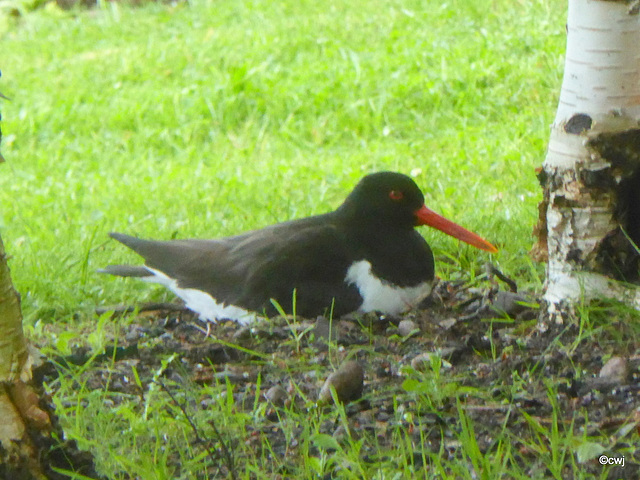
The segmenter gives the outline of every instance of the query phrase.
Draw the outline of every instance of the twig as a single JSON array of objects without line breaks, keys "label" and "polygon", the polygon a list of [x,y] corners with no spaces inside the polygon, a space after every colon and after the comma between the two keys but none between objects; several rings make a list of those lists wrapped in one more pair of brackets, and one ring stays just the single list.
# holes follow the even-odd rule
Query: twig
[{"label": "twig", "polygon": [[518,289],[517,285],[515,281],[508,277],[499,270],[491,263],[487,263],[486,266],[487,272],[489,276],[494,275],[499,279],[508,285],[512,293],[517,293]]},{"label": "twig", "polygon": [[117,305],[101,307],[96,307],[95,311],[97,315],[102,315],[108,312],[112,312],[115,315],[137,312],[142,312],[158,310],[162,310],[172,312],[177,312],[188,311],[188,309],[184,306],[172,303],[148,303],[136,306],[126,305]]},{"label": "twig", "polygon": [[207,320],[206,324],[207,328],[206,329],[196,324],[188,324],[192,327],[199,331],[205,335],[205,339],[209,338],[209,337],[211,333],[211,322]]}]

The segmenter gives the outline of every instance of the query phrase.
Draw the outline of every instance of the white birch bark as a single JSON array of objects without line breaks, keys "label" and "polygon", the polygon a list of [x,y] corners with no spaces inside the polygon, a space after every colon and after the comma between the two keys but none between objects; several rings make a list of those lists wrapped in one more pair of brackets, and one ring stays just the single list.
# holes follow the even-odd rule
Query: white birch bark
[{"label": "white birch bark", "polygon": [[640,20],[638,2],[593,0],[569,0],[565,70],[557,113],[552,127],[547,154],[540,179],[545,191],[544,207],[541,211],[538,250],[549,254],[544,299],[546,314],[543,324],[548,320],[561,322],[577,300],[597,296],[614,297],[640,306],[640,296],[634,287],[625,286],[603,275],[599,259],[604,240],[619,230],[618,206],[621,198],[616,187],[638,171],[634,157],[623,165],[607,156],[598,146],[607,134],[633,133],[638,129],[640,117]]}]

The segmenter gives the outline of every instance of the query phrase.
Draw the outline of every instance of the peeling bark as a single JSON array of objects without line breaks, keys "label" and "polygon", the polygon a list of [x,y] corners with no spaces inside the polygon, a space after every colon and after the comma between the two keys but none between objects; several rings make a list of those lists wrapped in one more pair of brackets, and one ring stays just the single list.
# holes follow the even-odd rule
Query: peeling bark
[{"label": "peeling bark", "polygon": [[538,176],[544,193],[539,222],[535,229],[538,240],[532,252],[535,259],[547,258],[548,263],[544,299],[545,306],[541,326],[550,321],[561,322],[572,313],[572,306],[578,299],[607,296],[640,306],[640,288],[619,282],[638,282],[638,250],[636,246],[640,241],[640,106],[640,57],[636,54],[640,39],[640,22],[636,2],[593,0],[569,0],[568,35],[564,77],[556,117],[552,127],[546,159]]},{"label": "peeling bark", "polygon": [[3,478],[46,478],[39,464],[37,449],[28,433],[30,428],[47,431],[50,426],[49,416],[39,407],[39,399],[27,382],[32,378],[26,341],[23,334],[21,309],[18,295],[12,284],[3,243],[0,237],[0,333],[0,406],[0,473],[4,474]]},{"label": "peeling bark", "polygon": [[27,363],[28,353],[22,327],[22,318],[18,293],[14,290],[11,280],[3,243],[0,237],[0,332],[2,332],[0,339],[0,382],[12,382],[20,378],[26,381],[31,377]]}]

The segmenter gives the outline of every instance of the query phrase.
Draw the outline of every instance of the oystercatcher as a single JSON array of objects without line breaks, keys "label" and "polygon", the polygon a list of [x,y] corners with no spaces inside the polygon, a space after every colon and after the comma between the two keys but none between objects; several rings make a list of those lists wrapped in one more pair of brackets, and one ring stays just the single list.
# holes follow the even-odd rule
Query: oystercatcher
[{"label": "oystercatcher", "polygon": [[434,276],[434,257],[427,243],[414,227],[420,225],[429,225],[478,248],[494,253],[498,250],[485,240],[428,209],[424,204],[424,196],[413,180],[405,175],[392,172],[379,172],[365,176],[337,209],[329,213],[281,223],[235,236],[211,240],[198,239],[162,241],[145,240],[118,233],[109,233],[112,237],[145,258],[145,266],[111,265],[100,272],[125,277],[135,277],[164,285],[185,301],[187,307],[199,315],[202,320],[232,319],[241,323],[251,322],[263,314],[275,314],[274,300],[287,312],[295,311],[306,318],[332,311],[335,317],[354,311],[398,314],[415,306],[429,294]]}]

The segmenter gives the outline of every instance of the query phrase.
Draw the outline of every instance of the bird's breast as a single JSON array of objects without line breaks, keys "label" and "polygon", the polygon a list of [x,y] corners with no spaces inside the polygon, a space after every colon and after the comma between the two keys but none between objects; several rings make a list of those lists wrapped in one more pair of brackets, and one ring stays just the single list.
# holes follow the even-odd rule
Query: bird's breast
[{"label": "bird's breast", "polygon": [[396,315],[415,307],[431,293],[432,281],[424,281],[412,286],[398,286],[379,278],[372,273],[372,264],[366,260],[360,260],[353,263],[348,269],[345,278],[345,282],[356,286],[362,298],[362,304],[358,310],[364,312],[377,311],[387,314]]}]

